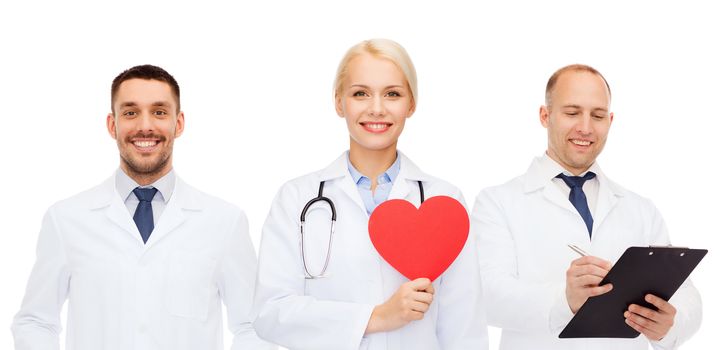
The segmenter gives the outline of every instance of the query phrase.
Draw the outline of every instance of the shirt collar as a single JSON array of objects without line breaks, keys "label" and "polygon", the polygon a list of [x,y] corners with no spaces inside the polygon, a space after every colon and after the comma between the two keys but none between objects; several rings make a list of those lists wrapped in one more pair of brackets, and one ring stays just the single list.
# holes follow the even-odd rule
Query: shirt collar
[{"label": "shirt collar", "polygon": [[[378,181],[377,182],[379,185],[387,183],[393,183],[396,178],[399,174],[401,161],[397,151],[397,156],[395,162],[382,174],[377,177]],[[347,151],[346,158],[347,162],[348,170],[353,180],[357,185],[366,184],[370,187],[371,182],[369,178],[359,172],[351,163],[349,154]]]},{"label": "shirt collar", "polygon": [[[553,179],[558,175],[562,173],[568,176],[572,176],[575,175],[565,169],[558,163],[553,159],[545,152],[541,157],[537,158],[539,172],[541,177],[548,179]],[[589,171],[595,173],[597,178],[602,176],[602,171],[595,161],[588,170],[579,176],[583,175]]]},{"label": "shirt collar", "polygon": [[135,188],[139,187],[146,188],[153,187],[157,189],[162,198],[165,203],[168,203],[174,190],[176,178],[175,173],[173,169],[153,183],[147,186],[141,186],[130,177],[120,168],[116,171],[116,188],[124,203],[129,197]]}]

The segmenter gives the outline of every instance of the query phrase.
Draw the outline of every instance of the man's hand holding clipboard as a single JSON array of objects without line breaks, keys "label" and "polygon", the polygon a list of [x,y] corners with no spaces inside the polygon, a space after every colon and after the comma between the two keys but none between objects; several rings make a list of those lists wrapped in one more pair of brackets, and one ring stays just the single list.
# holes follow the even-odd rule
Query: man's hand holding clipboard
[{"label": "man's hand holding clipboard", "polygon": [[588,255],[584,250],[572,245],[568,246],[582,256],[574,260],[567,272],[566,293],[568,304],[575,315],[558,337],[563,338],[591,338],[595,337],[618,338],[633,338],[643,333],[649,340],[661,340],[668,332],[674,323],[676,309],[668,301],[708,251],[702,250],[672,247],[629,247],[613,267],[608,261]]}]

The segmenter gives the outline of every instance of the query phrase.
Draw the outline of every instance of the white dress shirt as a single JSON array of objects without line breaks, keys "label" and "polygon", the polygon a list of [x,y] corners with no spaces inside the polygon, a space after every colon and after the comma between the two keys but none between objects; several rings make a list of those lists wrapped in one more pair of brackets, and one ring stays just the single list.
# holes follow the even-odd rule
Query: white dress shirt
[{"label": "white dress shirt", "polygon": [[155,188],[158,190],[151,202],[152,207],[153,219],[154,224],[157,224],[168,202],[172,195],[174,189],[176,177],[175,173],[173,169],[150,185],[141,186],[137,183],[122,170],[119,168],[116,173],[116,189],[132,217],[132,219],[134,214],[139,203],[139,199],[132,191],[138,187],[145,188]]},{"label": "white dress shirt", "polygon": [[585,181],[582,187],[583,192],[586,196],[588,207],[592,215],[597,211],[597,202],[599,187],[599,176],[605,176],[596,162],[586,171],[581,174],[573,174],[565,169],[548,155],[544,154],[540,159],[543,175],[549,178],[552,174],[551,180],[562,193],[568,198],[570,194],[571,190],[564,180],[556,177],[558,175],[562,173],[567,176],[584,176],[588,171],[592,172],[597,176],[592,179]]}]

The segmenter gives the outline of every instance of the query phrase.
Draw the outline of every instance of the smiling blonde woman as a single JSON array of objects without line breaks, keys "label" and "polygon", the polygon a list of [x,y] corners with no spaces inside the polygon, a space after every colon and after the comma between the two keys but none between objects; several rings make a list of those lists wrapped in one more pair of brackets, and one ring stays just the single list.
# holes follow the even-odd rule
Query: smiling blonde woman
[{"label": "smiling blonde woman", "polygon": [[[339,66],[334,86],[335,111],[346,123],[350,137],[349,150],[324,169],[292,180],[283,185],[274,201],[268,218],[263,228],[255,304],[258,314],[253,326],[262,338],[292,349],[390,349],[487,349],[488,340],[484,314],[481,307],[478,267],[473,242],[467,241],[459,256],[443,275],[433,281],[423,278],[409,280],[383,260],[371,243],[367,229],[369,217],[376,206],[389,199],[405,199],[418,207],[425,198],[442,195],[454,197],[464,205],[463,196],[457,188],[421,171],[396,146],[406,122],[416,110],[417,94],[416,71],[406,51],[397,43],[383,38],[358,43],[346,53]],[[331,220],[335,214],[335,234]]]}]

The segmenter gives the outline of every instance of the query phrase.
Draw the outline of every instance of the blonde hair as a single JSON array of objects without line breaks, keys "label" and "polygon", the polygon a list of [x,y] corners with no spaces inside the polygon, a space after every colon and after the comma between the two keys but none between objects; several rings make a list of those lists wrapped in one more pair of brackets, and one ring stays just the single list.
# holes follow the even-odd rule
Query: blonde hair
[{"label": "blonde hair", "polygon": [[369,54],[377,58],[387,59],[394,63],[403,73],[407,82],[408,88],[412,95],[413,104],[416,105],[417,99],[417,77],[415,68],[407,52],[400,44],[388,39],[371,39],[360,42],[349,49],[344,56],[339,64],[334,83],[334,96],[340,96],[343,89],[343,82],[347,76],[349,63],[356,57],[363,54]]}]

